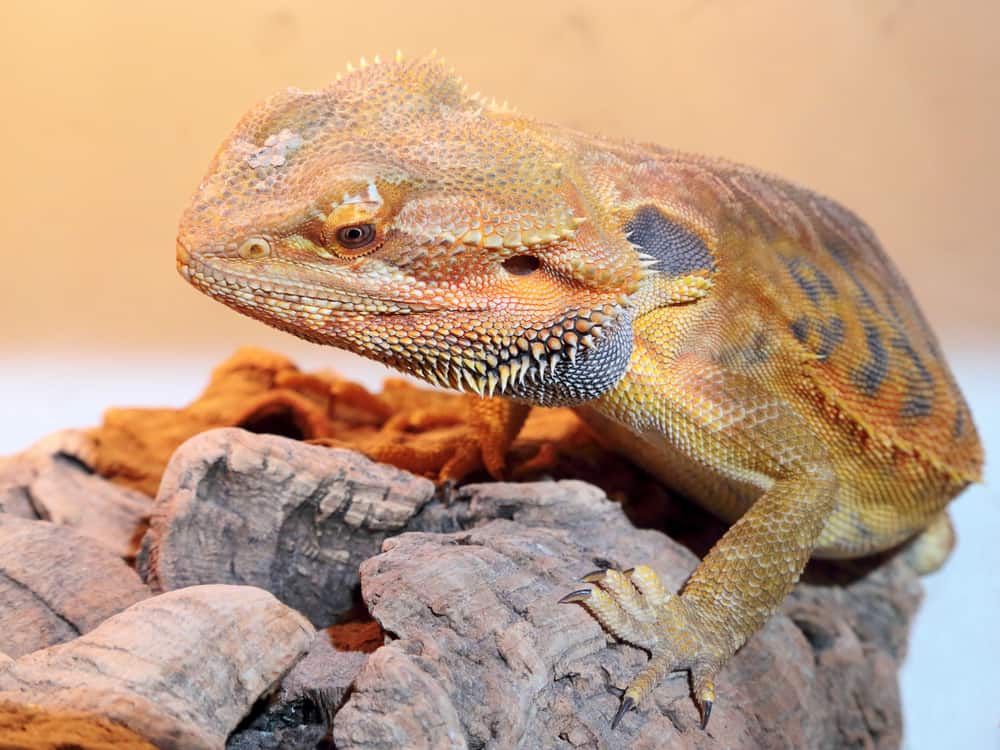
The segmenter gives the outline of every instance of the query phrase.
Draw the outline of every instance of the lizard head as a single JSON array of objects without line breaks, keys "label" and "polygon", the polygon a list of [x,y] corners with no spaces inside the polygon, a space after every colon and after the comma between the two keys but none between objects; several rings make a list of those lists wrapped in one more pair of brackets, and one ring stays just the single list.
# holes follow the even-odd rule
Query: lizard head
[{"label": "lizard head", "polygon": [[622,376],[631,350],[629,298],[642,280],[643,265],[624,237],[614,238],[577,185],[554,131],[468,93],[460,78],[434,58],[364,65],[318,93],[287,90],[250,110],[219,150],[181,222],[177,243],[177,269],[197,288],[241,312],[309,340],[345,348],[442,386],[548,403],[573,403],[599,396]]}]

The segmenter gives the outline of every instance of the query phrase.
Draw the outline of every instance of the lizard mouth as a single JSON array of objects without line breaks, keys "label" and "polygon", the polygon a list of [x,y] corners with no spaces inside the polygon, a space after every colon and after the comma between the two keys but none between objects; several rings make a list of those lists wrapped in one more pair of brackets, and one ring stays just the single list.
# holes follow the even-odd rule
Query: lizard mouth
[{"label": "lizard mouth", "polygon": [[[410,300],[377,298],[337,289],[332,296],[329,288],[321,288],[291,280],[284,280],[278,283],[270,282],[248,272],[241,272],[223,258],[221,263],[194,257],[179,241],[177,247],[177,271],[190,283],[201,291],[226,303],[243,308],[275,308],[274,312],[294,310],[293,306],[301,306],[306,313],[318,314],[322,311],[387,315],[444,312],[444,308],[414,303]],[[483,311],[470,309],[463,312],[479,312]]]}]

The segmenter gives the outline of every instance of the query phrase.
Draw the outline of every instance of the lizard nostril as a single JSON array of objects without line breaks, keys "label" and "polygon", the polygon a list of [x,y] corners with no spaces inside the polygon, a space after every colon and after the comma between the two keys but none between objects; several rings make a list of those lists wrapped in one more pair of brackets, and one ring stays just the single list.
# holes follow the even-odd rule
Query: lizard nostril
[{"label": "lizard nostril", "polygon": [[523,276],[531,274],[540,267],[540,261],[535,255],[516,255],[507,259],[503,262],[503,266],[511,275]]},{"label": "lizard nostril", "polygon": [[271,249],[269,244],[265,239],[258,237],[254,237],[243,242],[237,251],[241,258],[250,260],[266,257],[270,254]]}]

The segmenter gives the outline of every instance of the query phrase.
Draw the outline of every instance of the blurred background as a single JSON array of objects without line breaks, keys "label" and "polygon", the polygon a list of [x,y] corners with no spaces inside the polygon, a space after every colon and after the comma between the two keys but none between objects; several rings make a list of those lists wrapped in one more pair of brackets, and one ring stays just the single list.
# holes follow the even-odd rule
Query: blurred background
[{"label": "blurred background", "polygon": [[[993,0],[848,0],[808,4],[793,0],[659,0],[649,3],[515,0],[492,4],[423,2],[175,2],[3,2],[0,6],[0,120],[3,263],[0,281],[0,454],[13,452],[58,427],[94,424],[109,405],[180,405],[196,395],[213,365],[243,343],[284,351],[306,367],[330,366],[374,386],[387,373],[359,359],[297,341],[235,314],[189,288],[173,270],[176,221],[222,139],[251,104],[284,87],[321,88],[350,60],[401,49],[413,56],[437,48],[472,85],[534,116],[573,127],[736,159],[791,178],[840,200],[869,220],[910,283],[940,337],[973,408],[990,457],[1000,446],[1000,400],[994,374],[1000,362],[998,179],[1000,172],[1000,4]],[[990,670],[1000,663],[999,513],[992,462],[984,485],[972,488],[953,506],[961,541],[946,570],[926,580],[927,600],[916,623],[903,682],[907,748],[1000,747],[1000,692]]]}]

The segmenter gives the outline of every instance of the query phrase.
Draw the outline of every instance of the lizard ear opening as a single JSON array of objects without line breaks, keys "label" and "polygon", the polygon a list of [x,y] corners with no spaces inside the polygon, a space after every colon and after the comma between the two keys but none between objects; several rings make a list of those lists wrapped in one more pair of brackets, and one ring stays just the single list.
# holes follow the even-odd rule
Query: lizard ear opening
[{"label": "lizard ear opening", "polygon": [[502,265],[510,274],[517,276],[524,276],[529,275],[537,270],[540,266],[540,261],[535,255],[516,255],[505,260]]}]

